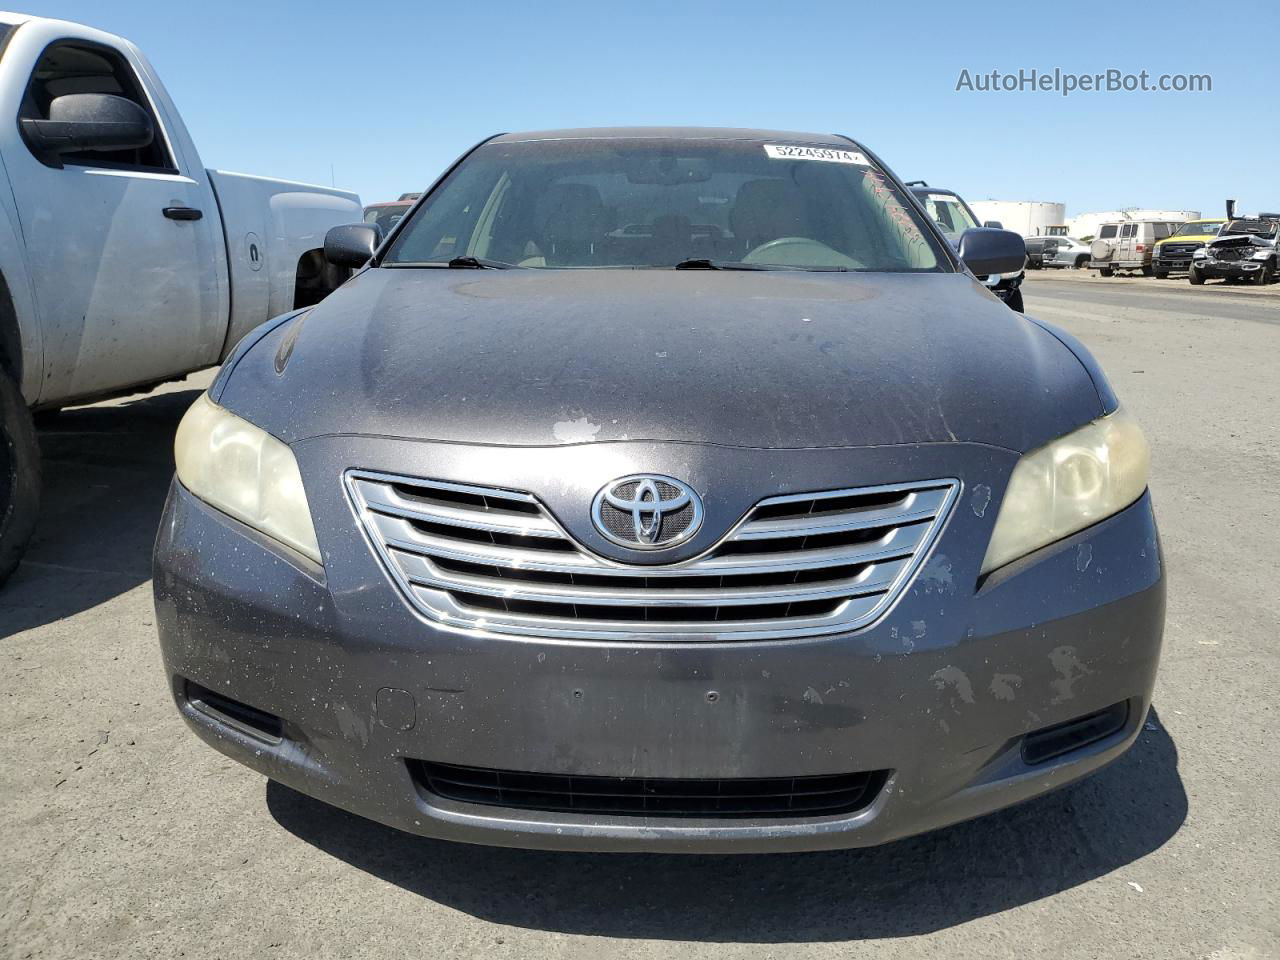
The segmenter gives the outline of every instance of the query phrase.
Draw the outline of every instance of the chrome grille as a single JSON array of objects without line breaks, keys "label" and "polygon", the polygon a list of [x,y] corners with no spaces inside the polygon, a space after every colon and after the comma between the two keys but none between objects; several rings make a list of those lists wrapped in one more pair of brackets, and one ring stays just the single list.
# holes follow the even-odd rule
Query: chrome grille
[{"label": "chrome grille", "polygon": [[663,565],[624,564],[601,557],[575,541],[533,495],[526,492],[350,470],[345,478],[352,503],[376,552],[410,603],[429,618],[452,626],[528,636],[680,640],[766,639],[836,632],[866,625],[887,609],[924,560],[957,495],[959,483],[949,480],[806,493],[764,498],[714,547],[694,559]]}]

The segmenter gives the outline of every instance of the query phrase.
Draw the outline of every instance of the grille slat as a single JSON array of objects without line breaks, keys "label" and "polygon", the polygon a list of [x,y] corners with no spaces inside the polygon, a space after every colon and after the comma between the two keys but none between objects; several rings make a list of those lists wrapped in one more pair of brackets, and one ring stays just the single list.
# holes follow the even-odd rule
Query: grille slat
[{"label": "grille slat", "polygon": [[415,781],[423,791],[438,797],[466,803],[545,811],[653,817],[775,817],[826,816],[853,813],[868,806],[883,787],[889,771],[876,771],[800,777],[721,779],[662,779],[545,774],[495,770],[413,760],[408,763]]},{"label": "grille slat", "polygon": [[820,535],[878,528],[910,522],[933,519],[946,495],[946,490],[927,491],[918,502],[911,500],[909,508],[886,507],[873,510],[826,515],[812,512],[802,517],[757,521],[746,524],[736,535],[736,540],[748,540]]},{"label": "grille slat", "polygon": [[705,587],[697,589],[680,588],[668,589],[623,585],[612,589],[595,586],[553,585],[519,580],[515,577],[484,577],[443,571],[424,556],[409,554],[392,555],[410,582],[423,586],[519,600],[628,606],[724,606],[791,602],[857,596],[885,591],[900,574],[908,561],[904,559],[866,566],[859,575],[826,583],[773,587],[759,586],[731,588],[721,586],[722,577],[709,576]]},{"label": "grille slat", "polygon": [[367,484],[362,489],[369,507],[379,513],[422,522],[514,536],[532,536],[560,539],[562,534],[556,526],[543,515],[509,511],[492,507],[477,509],[436,502],[421,498],[408,498],[401,495],[392,487]]},{"label": "grille slat", "polygon": [[760,639],[817,634],[861,627],[887,608],[924,559],[959,491],[955,480],[782,495],[761,500],[722,539],[697,557],[672,564],[627,564],[605,559],[577,543],[531,493],[353,471],[347,474],[347,488],[374,547],[409,600],[426,616],[449,625],[525,635],[634,639]]}]

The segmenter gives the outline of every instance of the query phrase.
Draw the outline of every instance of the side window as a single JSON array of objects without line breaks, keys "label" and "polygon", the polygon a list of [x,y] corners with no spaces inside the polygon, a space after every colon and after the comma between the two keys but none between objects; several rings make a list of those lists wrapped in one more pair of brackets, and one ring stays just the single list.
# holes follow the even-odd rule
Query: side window
[{"label": "side window", "polygon": [[1120,235],[1121,239],[1133,237],[1135,233],[1137,224],[1123,224]]},{"label": "side window", "polygon": [[19,118],[48,119],[52,99],[66,94],[83,93],[109,94],[131,100],[150,115],[156,133],[152,143],[142,149],[117,151],[83,151],[60,155],[64,163],[145,170],[153,172],[177,172],[160,124],[143,92],[143,88],[133,69],[118,51],[93,44],[73,42],[57,42],[45,49],[32,74],[20,108]]},{"label": "side window", "polygon": [[1116,237],[1117,233],[1117,225],[1113,224],[1104,224],[1101,228],[1099,235],[1099,239],[1112,239]]}]

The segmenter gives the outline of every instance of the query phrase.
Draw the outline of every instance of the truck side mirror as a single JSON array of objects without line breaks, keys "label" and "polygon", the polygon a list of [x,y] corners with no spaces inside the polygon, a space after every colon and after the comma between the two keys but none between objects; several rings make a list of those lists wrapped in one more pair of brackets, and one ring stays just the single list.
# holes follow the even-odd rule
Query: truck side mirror
[{"label": "truck side mirror", "polygon": [[1025,267],[1026,251],[1025,242],[1021,236],[1010,231],[982,228],[972,228],[962,234],[958,247],[959,257],[976,276],[988,276],[994,274],[1020,272]]},{"label": "truck side mirror", "polygon": [[334,266],[353,268],[360,268],[372,257],[382,239],[382,232],[375,224],[360,223],[335,226],[326,233],[324,244],[324,254],[327,261]]},{"label": "truck side mirror", "polygon": [[22,133],[34,151],[56,162],[61,154],[83,151],[112,151],[140,149],[149,145],[155,136],[151,117],[141,106],[129,99],[107,94],[78,93],[55,97],[50,103],[47,119],[37,118],[22,118],[21,124]]},{"label": "truck side mirror", "polygon": [[999,229],[1003,229],[1002,222],[995,220],[989,220],[984,222],[983,226],[986,228]]}]

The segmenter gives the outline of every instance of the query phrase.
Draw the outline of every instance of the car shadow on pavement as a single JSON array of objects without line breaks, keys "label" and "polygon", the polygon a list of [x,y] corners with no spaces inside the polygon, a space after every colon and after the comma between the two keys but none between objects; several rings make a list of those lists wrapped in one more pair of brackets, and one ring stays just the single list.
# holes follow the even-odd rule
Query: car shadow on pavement
[{"label": "car shadow on pavement", "polygon": [[42,499],[38,523],[22,563],[0,593],[0,638],[62,619],[101,604],[149,580],[155,535],[173,471],[173,436],[181,416],[198,395],[199,390],[176,390],[115,404],[69,409],[38,421],[38,436],[42,454]]},{"label": "car shadow on pavement", "polygon": [[[1187,800],[1177,768],[1177,749],[1153,710],[1135,746],[1112,766],[1071,787],[981,819],[876,848],[821,853],[727,856],[553,853],[473,846],[420,838],[359,818],[270,781],[266,791],[267,807],[280,825],[309,844],[366,872],[430,900],[495,923],[560,933],[686,941],[774,943],[902,937],[931,932],[1028,903],[1118,871],[1162,846],[1186,820]],[[1117,895],[1125,893],[1126,874],[1113,878]]]}]

